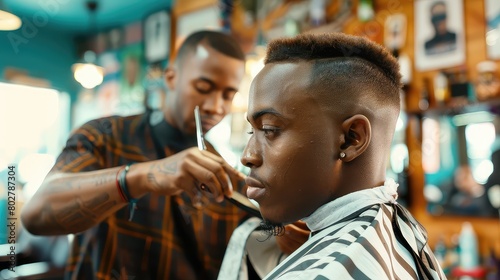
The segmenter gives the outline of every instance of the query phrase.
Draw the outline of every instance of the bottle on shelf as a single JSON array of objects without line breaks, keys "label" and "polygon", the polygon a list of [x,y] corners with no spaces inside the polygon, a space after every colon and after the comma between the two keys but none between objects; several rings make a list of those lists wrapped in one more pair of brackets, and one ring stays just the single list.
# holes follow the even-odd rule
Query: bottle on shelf
[{"label": "bottle on shelf", "polygon": [[434,97],[437,104],[435,105],[440,106],[444,106],[449,97],[448,79],[444,72],[439,72],[434,78]]},{"label": "bottle on shelf", "polygon": [[418,105],[420,110],[423,111],[427,110],[430,106],[429,84],[429,80],[428,78],[424,78],[423,82],[423,86],[421,91],[420,93],[420,97]]},{"label": "bottle on shelf", "polygon": [[471,223],[469,222],[464,222],[459,237],[459,266],[453,270],[452,275],[456,277],[460,280],[485,279],[484,278],[487,272],[486,269],[479,264],[478,247],[477,242],[477,238]]}]

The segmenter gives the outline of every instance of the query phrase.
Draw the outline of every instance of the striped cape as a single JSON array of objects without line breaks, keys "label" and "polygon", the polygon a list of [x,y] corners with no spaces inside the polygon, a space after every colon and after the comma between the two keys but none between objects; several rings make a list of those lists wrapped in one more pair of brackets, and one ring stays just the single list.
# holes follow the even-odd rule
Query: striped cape
[{"label": "striped cape", "polygon": [[447,279],[428,245],[426,231],[411,215],[407,210],[395,202],[397,195],[387,182],[384,186],[372,189],[356,192],[337,199],[323,206],[309,217],[304,219],[312,231],[311,237],[307,242],[270,272],[265,279],[391,279]]}]

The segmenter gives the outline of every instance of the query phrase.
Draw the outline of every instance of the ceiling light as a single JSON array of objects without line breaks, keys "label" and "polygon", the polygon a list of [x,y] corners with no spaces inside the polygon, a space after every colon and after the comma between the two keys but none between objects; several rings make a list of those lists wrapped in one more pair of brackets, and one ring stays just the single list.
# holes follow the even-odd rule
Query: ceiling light
[{"label": "ceiling light", "polygon": [[102,68],[94,64],[88,63],[77,63],[73,65],[74,77],[83,87],[88,89],[92,89],[101,84],[103,80],[103,76],[104,72]]},{"label": "ceiling light", "polygon": [[[99,85],[103,82],[104,68],[96,65],[95,63],[96,59],[96,54],[92,51],[89,50],[84,53],[83,57],[83,61],[78,63],[73,64],[72,68],[74,75],[75,80],[79,82],[83,87],[88,89],[92,89]],[[87,9],[89,10],[91,16],[90,21],[91,28],[90,29],[92,32],[92,25],[96,25],[95,22],[95,12],[97,8],[97,1],[90,0],[86,2]]]},{"label": "ceiling light", "polygon": [[5,31],[10,31],[15,30],[20,28],[22,24],[21,19],[17,16],[7,11],[6,7],[5,6],[1,0],[0,1],[0,30]]},{"label": "ceiling light", "polygon": [[74,75],[75,80],[79,82],[84,88],[91,89],[99,85],[103,82],[104,68],[96,65],[93,63],[95,60],[95,53],[90,51],[85,52],[83,61],[78,63],[73,64],[72,68]]}]

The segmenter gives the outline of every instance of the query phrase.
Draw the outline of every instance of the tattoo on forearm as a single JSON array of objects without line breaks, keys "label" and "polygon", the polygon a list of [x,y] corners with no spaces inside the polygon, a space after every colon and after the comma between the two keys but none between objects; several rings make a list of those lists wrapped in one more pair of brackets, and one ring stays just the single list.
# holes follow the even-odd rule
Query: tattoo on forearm
[{"label": "tattoo on forearm", "polygon": [[79,225],[83,225],[92,223],[99,219],[98,215],[108,210],[117,204],[117,201],[110,200],[110,196],[107,192],[100,195],[87,201],[83,201],[79,198],[63,208],[55,211],[53,207],[45,207],[45,217],[46,221],[59,225],[61,229],[68,229]]},{"label": "tattoo on forearm", "polygon": [[86,201],[82,203],[84,207],[91,210],[99,207],[103,204],[109,200],[109,194],[107,193],[103,193],[88,201]]},{"label": "tattoo on forearm", "polygon": [[177,162],[172,162],[170,163],[159,163],[153,164],[150,168],[149,172],[147,174],[147,181],[151,183],[156,187],[160,187],[160,185],[155,175],[155,173],[160,173],[165,175],[169,175],[174,174],[177,172]]},{"label": "tattoo on forearm", "polygon": [[65,225],[66,228],[70,228],[75,226],[80,225],[87,223],[88,223],[87,217],[81,213],[80,212],[76,212],[74,213],[73,213],[69,216],[64,221],[60,221]]},{"label": "tattoo on forearm", "polygon": [[72,178],[73,179],[63,178],[57,179],[51,182],[50,183],[50,187],[45,189],[45,193],[51,194],[64,192],[82,188],[82,186],[91,185],[96,187],[108,184],[114,181],[115,179],[114,173],[110,173],[108,174],[103,174],[96,176],[87,176],[80,179],[76,179]]},{"label": "tattoo on forearm", "polygon": [[57,211],[57,213],[54,213],[55,215],[56,220],[62,223],[64,223],[68,216],[72,215],[73,212],[78,211],[80,210],[79,199],[78,199],[75,201],[70,202],[62,208]]},{"label": "tattoo on forearm", "polygon": [[149,172],[147,175],[147,178],[148,182],[152,183],[154,186],[159,187],[160,187],[160,185],[156,179],[155,175],[153,173]]},{"label": "tattoo on forearm", "polygon": [[174,162],[170,163],[165,163],[157,164],[153,165],[151,169],[157,172],[158,172],[169,175],[171,174],[175,174],[177,171],[177,162]]},{"label": "tattoo on forearm", "polygon": [[60,209],[56,215],[56,221],[61,225],[66,228],[70,228],[79,224],[85,224],[93,221],[97,218],[95,214],[91,212],[84,208],[80,199],[78,199],[62,209]]},{"label": "tattoo on forearm", "polygon": [[50,224],[50,230],[54,231],[56,233],[65,229],[57,220],[54,214],[53,213],[52,205],[48,204],[47,204],[43,206],[41,213],[41,219],[39,219],[43,222],[41,223]]},{"label": "tattoo on forearm", "polygon": [[44,193],[51,194],[60,193],[73,190],[76,188],[76,183],[73,181],[65,179],[58,179],[50,183],[50,187],[49,188],[45,188],[43,189]]},{"label": "tattoo on forearm", "polygon": [[104,174],[99,176],[94,179],[94,186],[98,186],[105,185],[109,183],[114,181],[116,179],[112,176],[109,175],[111,174]]},{"label": "tattoo on forearm", "polygon": [[115,201],[108,201],[103,204],[95,208],[95,211],[99,212],[97,213],[102,213],[113,207],[117,204]]},{"label": "tattoo on forearm", "polygon": [[118,203],[110,199],[110,197],[108,193],[104,193],[99,196],[89,201],[83,203],[83,206],[87,209],[93,212],[101,213],[109,209]]}]

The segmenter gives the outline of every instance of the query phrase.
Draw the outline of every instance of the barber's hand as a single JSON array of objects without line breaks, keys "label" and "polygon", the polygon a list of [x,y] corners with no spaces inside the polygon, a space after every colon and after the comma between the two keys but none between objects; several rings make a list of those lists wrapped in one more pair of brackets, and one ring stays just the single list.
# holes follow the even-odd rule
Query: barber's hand
[{"label": "barber's hand", "polygon": [[301,221],[294,222],[296,223],[286,225],[284,234],[276,237],[277,243],[282,252],[288,255],[292,253],[307,241],[309,236],[310,231],[306,225],[306,223]]},{"label": "barber's hand", "polygon": [[184,191],[189,195],[194,204],[200,203],[200,194],[209,197],[213,197],[218,203],[224,199],[224,195],[231,196],[233,191],[228,179],[244,180],[244,175],[233,168],[221,157],[208,151],[201,151],[195,147],[183,151],[164,159],[151,162],[147,175],[147,191],[167,195],[177,195]]}]

